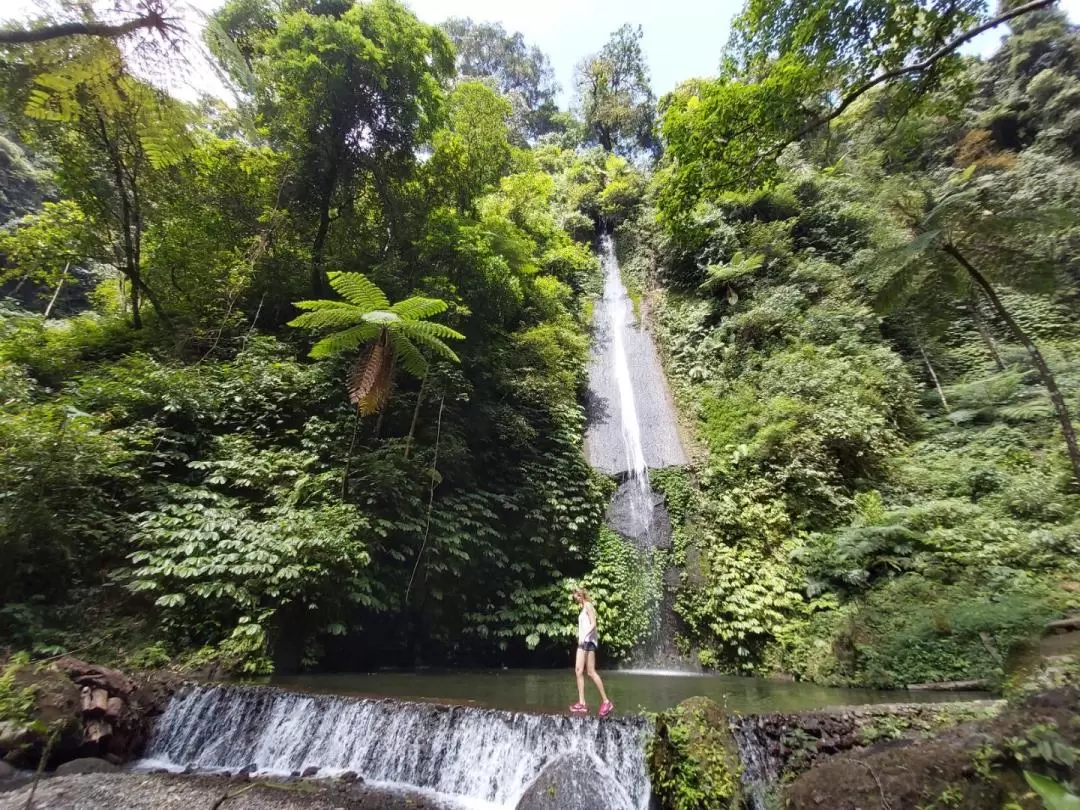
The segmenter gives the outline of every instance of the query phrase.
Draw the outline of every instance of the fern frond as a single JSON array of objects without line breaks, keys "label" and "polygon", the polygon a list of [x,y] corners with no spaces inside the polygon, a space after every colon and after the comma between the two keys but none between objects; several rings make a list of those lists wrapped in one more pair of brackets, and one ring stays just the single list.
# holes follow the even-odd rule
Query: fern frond
[{"label": "fern frond", "polygon": [[402,334],[393,335],[392,343],[397,360],[397,365],[405,372],[416,378],[421,378],[427,373],[428,363],[414,343]]},{"label": "fern frond", "polygon": [[446,359],[456,363],[460,362],[458,355],[446,344],[439,339],[420,333],[410,334],[408,339],[430,350]]},{"label": "fern frond", "polygon": [[919,256],[932,247],[942,235],[941,229],[933,229],[924,231],[905,244],[896,248],[883,251],[877,254],[876,259],[881,263],[889,266],[902,267],[906,266]]},{"label": "fern frond", "polygon": [[404,320],[392,326],[403,331],[411,337],[421,334],[428,337],[446,340],[463,340],[466,336],[441,323],[426,321],[408,321]]},{"label": "fern frond", "polygon": [[345,330],[332,333],[315,344],[309,353],[310,358],[318,359],[353,350],[362,344],[377,337],[381,330],[378,326],[370,324],[362,324],[362,325]]},{"label": "fern frond", "polygon": [[973,187],[960,191],[945,195],[927,215],[923,221],[923,227],[929,230],[943,230],[948,224],[949,218],[962,212],[978,203],[978,189]]},{"label": "fern frond", "polygon": [[723,265],[709,265],[706,269],[709,278],[699,287],[703,290],[711,291],[727,285],[736,280],[751,274],[762,267],[765,261],[765,254],[757,254],[747,257],[740,250],[732,257],[731,261]]},{"label": "fern frond", "polygon": [[362,415],[368,415],[377,411],[384,394],[380,390],[386,377],[392,355],[387,334],[383,333],[377,341],[371,345],[365,354],[358,358],[350,365],[346,375],[346,385],[350,402],[358,406]]},{"label": "fern frond", "polygon": [[293,303],[298,309],[310,310],[287,322],[289,326],[308,329],[339,328],[365,323],[364,312],[359,308],[347,303],[338,301],[302,301]]},{"label": "fern frond", "polygon": [[406,320],[423,320],[444,312],[447,308],[448,304],[444,300],[421,297],[412,297],[396,303],[389,310]]},{"label": "fern frond", "polygon": [[361,273],[332,271],[328,275],[330,286],[351,303],[365,311],[386,310],[390,309],[390,304],[382,290]]},{"label": "fern frond", "polygon": [[915,264],[908,262],[896,271],[877,292],[874,303],[876,310],[884,314],[888,313],[906,301],[914,289],[919,286],[919,282],[925,274],[924,270]]}]

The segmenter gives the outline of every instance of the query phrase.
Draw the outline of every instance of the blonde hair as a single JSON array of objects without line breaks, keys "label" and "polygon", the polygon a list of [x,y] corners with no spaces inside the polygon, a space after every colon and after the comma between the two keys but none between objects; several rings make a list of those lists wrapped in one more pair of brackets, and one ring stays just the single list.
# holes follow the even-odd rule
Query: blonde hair
[{"label": "blonde hair", "polygon": [[588,592],[583,588],[578,588],[573,591],[573,597],[576,601],[580,598],[582,602],[587,602],[591,601]]}]

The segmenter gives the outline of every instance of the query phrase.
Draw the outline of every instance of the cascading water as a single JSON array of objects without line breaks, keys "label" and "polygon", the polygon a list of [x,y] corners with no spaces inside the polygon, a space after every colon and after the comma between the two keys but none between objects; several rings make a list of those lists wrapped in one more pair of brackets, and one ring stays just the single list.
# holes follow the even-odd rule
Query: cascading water
[{"label": "cascading water", "polygon": [[[615,475],[620,482],[606,516],[610,526],[640,548],[650,567],[654,550],[670,545],[671,526],[660,496],[652,491],[648,470],[687,464],[679,436],[675,414],[657,352],[648,332],[640,326],[621,276],[613,239],[607,234],[600,239],[600,253],[605,279],[603,296],[595,308],[593,349],[589,369],[590,407],[585,451],[594,468]],[[678,659],[672,645],[674,618],[670,589],[666,589],[659,600],[652,638],[636,657],[634,665],[665,668]]]},{"label": "cascading water", "polygon": [[595,468],[621,478],[620,487],[612,502],[611,517],[614,528],[643,547],[662,545],[668,538],[656,536],[656,506],[658,499],[650,487],[648,470],[686,463],[666,382],[651,336],[637,324],[629,296],[623,284],[612,238],[606,235],[600,241],[601,257],[605,279],[603,296],[596,306],[594,318],[594,342],[589,371],[590,409],[586,445],[589,461]]},{"label": "cascading water", "polygon": [[622,488],[630,517],[629,529],[632,537],[649,538],[654,509],[653,494],[649,481],[629,364],[626,349],[626,336],[631,310],[629,297],[622,282],[611,236],[604,235],[603,240],[605,283],[603,297],[603,307],[610,329],[612,370],[614,375],[619,405],[619,420],[625,459],[624,468],[627,477]]},{"label": "cascading water", "polygon": [[610,810],[647,810],[651,794],[642,744],[646,725],[641,718],[596,719],[519,713],[466,707],[283,692],[267,688],[232,686],[190,687],[173,697],[156,727],[142,767],[191,768],[199,770],[253,770],[257,773],[289,775],[313,767],[326,776],[352,771],[370,783],[420,789],[440,794],[458,805],[511,809],[547,764],[566,754],[585,757],[612,788],[603,799]]}]

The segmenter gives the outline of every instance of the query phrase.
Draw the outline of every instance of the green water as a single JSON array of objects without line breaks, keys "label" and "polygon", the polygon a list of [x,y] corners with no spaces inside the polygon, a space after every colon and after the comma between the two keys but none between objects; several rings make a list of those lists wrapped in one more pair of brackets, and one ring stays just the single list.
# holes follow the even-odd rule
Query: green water
[{"label": "green water", "polygon": [[[828,688],[808,684],[776,682],[764,679],[714,675],[672,674],[642,671],[609,671],[601,673],[609,695],[621,713],[669,709],[687,698],[701,695],[725,702],[730,710],[746,713],[799,711],[831,706],[910,702],[929,702],[985,698],[983,693],[936,693]],[[310,692],[442,701],[505,709],[545,712],[564,711],[576,698],[576,688],[572,671],[540,670],[348,673],[275,677],[270,683],[279,687]],[[600,702],[594,687],[587,681],[587,701],[594,710]]]}]

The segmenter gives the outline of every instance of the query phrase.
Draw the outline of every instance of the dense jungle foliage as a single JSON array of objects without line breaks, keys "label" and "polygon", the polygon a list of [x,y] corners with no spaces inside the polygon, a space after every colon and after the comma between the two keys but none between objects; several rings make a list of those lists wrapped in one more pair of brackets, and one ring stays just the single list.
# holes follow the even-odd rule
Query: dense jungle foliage
[{"label": "dense jungle foliage", "polygon": [[[1080,403],[1080,339],[1075,316],[1080,290],[1080,36],[1059,11],[1043,8],[1015,18],[1001,50],[987,61],[951,56],[927,73],[873,88],[841,109],[861,76],[901,63],[843,29],[815,31],[820,48],[776,4],[751,2],[738,24],[721,78],[688,82],[663,100],[661,129],[666,150],[654,178],[650,207],[620,229],[631,276],[657,288],[650,307],[680,406],[700,445],[693,471],[665,475],[660,482],[685,522],[677,530],[684,571],[677,608],[703,664],[754,672],[781,670],[823,683],[889,685],[973,678],[999,684],[1013,654],[1073,601],[1080,534],[1078,479],[1063,436]],[[810,111],[826,124],[809,132],[783,99],[817,88],[834,94]],[[861,12],[871,16],[883,7],[923,4],[864,4]],[[840,68],[854,72],[839,86],[831,79]],[[748,124],[763,135],[753,140],[739,134]],[[765,65],[778,42],[786,55]],[[1060,391],[1058,410],[1047,387]]]},{"label": "dense jungle foliage", "polygon": [[[705,666],[740,672],[785,671],[816,682],[887,685],[975,677],[999,683],[1022,644],[1071,606],[1080,540],[1080,456],[1070,430],[1080,405],[1080,35],[1048,1],[999,9],[976,3],[749,0],[713,79],[692,79],[656,103],[636,28],[626,25],[576,69],[571,109],[562,111],[548,57],[499,25],[460,19],[430,27],[397,2],[230,0],[208,22],[205,48],[238,97],[182,103],[145,78],[174,65],[170,23],[155,19],[127,36],[50,36],[46,19],[0,45],[0,448],[0,647],[42,655],[76,649],[136,666],[217,664],[244,672],[421,664],[562,663],[574,626],[570,587],[581,582],[597,597],[605,650],[623,657],[649,632],[658,576],[642,577],[640,554],[602,523],[614,482],[588,468],[582,450],[589,323],[600,280],[593,239],[613,228],[639,313],[658,338],[694,462],[652,474],[674,519],[681,646]],[[987,61],[957,54],[966,34],[999,13],[1005,44]]]}]

